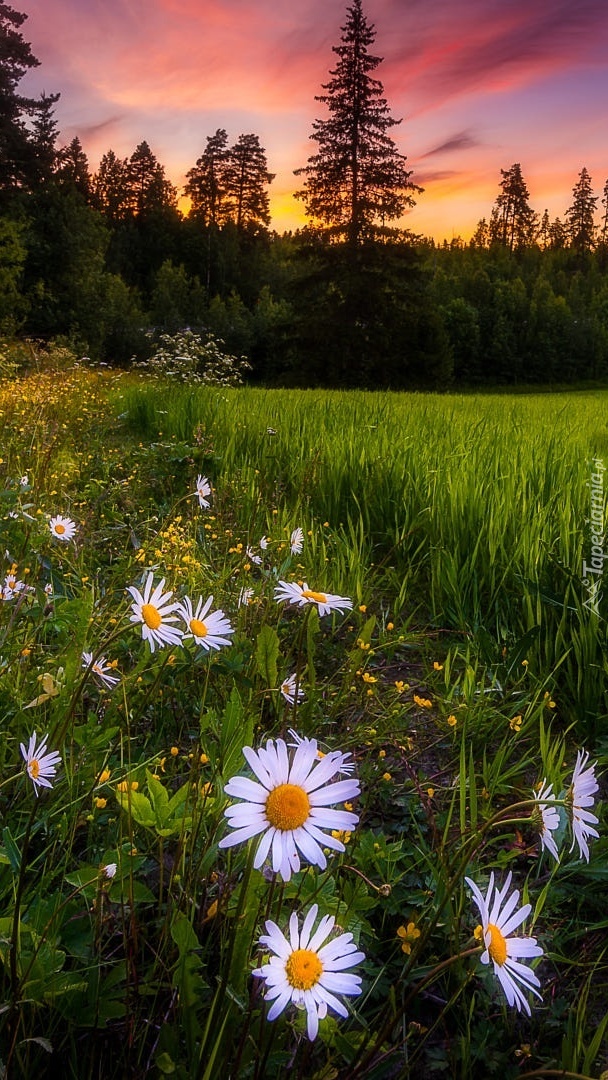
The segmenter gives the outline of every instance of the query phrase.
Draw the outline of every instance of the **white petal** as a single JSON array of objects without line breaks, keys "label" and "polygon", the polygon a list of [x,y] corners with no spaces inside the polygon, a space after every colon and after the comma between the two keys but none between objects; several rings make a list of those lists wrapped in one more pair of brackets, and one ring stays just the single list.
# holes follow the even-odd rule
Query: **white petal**
[{"label": "white petal", "polygon": [[269,794],[268,790],[260,784],[253,781],[248,778],[238,776],[232,778],[225,786],[224,790],[226,794],[237,798],[241,798],[253,803],[265,804]]},{"label": "white petal", "polygon": [[284,991],[277,999],[268,1011],[267,1018],[270,1022],[271,1021],[277,1018],[292,998],[291,987],[288,991]]},{"label": "white petal", "polygon": [[305,917],[300,937],[300,947],[304,949],[308,948],[311,932],[318,913],[318,904],[313,904],[307,913]]},{"label": "white petal", "polygon": [[303,828],[299,828],[293,832],[293,838],[295,843],[304,856],[311,864],[318,866],[324,870],[327,864],[322,849],[314,838]]},{"label": "white petal", "polygon": [[270,849],[275,831],[274,827],[270,826],[264,834],[260,841],[256,854],[253,867],[259,870],[266,860]]},{"label": "white petal", "polygon": [[218,847],[223,849],[231,847],[245,841],[258,834],[264,829],[265,825],[263,822],[260,824],[256,822],[248,826],[242,828],[222,838],[219,842]]},{"label": "white petal", "polygon": [[312,951],[317,951],[332,931],[335,924],[335,916],[324,915],[321,919],[318,926],[309,943],[308,948]]}]

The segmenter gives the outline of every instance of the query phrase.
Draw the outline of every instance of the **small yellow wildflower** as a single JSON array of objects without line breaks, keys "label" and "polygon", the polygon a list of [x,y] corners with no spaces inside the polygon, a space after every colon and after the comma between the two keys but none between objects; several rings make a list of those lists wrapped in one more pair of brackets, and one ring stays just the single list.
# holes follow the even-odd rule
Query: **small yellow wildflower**
[{"label": "small yellow wildflower", "polygon": [[382,759],[386,757],[386,751],[383,749],[381,749],[378,754],[378,756],[381,760]]},{"label": "small yellow wildflower", "polygon": [[386,772],[382,775],[382,779],[385,781],[389,781],[392,779],[392,775],[388,772]]},{"label": "small yellow wildflower", "polygon": [[434,670],[438,671],[442,671],[444,666],[436,661],[434,661],[433,666]]},{"label": "small yellow wildflower", "polygon": [[208,763],[209,762],[209,758],[205,753],[201,753],[200,758],[200,764],[204,765]]},{"label": "small yellow wildflower", "polygon": [[398,693],[402,693],[406,689],[406,685],[404,681],[402,680],[397,680],[394,684],[396,688]]},{"label": "small yellow wildflower", "polygon": [[414,694],[414,701],[419,707],[426,708],[432,708],[432,703],[429,699],[423,698],[418,695]]},{"label": "small yellow wildflower", "polygon": [[450,714],[447,719],[447,723],[449,726],[454,727],[457,725],[457,719],[455,715],[454,714]]},{"label": "small yellow wildflower", "polygon": [[359,605],[359,611],[362,613],[366,613],[367,611],[367,605],[363,604],[361,605]]},{"label": "small yellow wildflower", "polygon": [[427,796],[431,799],[433,798],[435,794],[435,790],[433,787],[429,787],[426,792]]},{"label": "small yellow wildflower", "polygon": [[391,631],[394,629],[394,625],[392,622],[388,622],[386,626],[387,631]]},{"label": "small yellow wildflower", "polygon": [[375,683],[377,682],[377,678],[369,674],[366,670],[363,674],[363,681],[369,684]]},{"label": "small yellow wildflower", "polygon": [[511,718],[509,722],[510,729],[518,733],[521,729],[523,719],[522,715],[518,715]]},{"label": "small yellow wildflower", "polygon": [[104,809],[107,804],[107,800],[102,797],[96,797],[94,801],[95,805],[97,809]]},{"label": "small yellow wildflower", "polygon": [[521,661],[522,665],[522,666],[526,667],[529,666],[529,661],[526,659],[525,659]]},{"label": "small yellow wildflower", "polygon": [[112,772],[108,769],[104,769],[100,774],[97,781],[99,785],[105,784],[109,780]]},{"label": "small yellow wildflower", "polygon": [[332,830],[331,834],[333,838],[342,842],[346,844],[350,841],[351,837],[351,832],[343,830]]},{"label": "small yellow wildflower", "polygon": [[416,926],[414,922],[410,921],[407,925],[407,927],[403,925],[398,928],[397,932],[397,936],[402,942],[401,947],[402,951],[408,956],[411,952],[413,943],[421,936],[421,932]]},{"label": "small yellow wildflower", "polygon": [[170,749],[170,755],[174,757],[178,756],[179,754],[179,748],[176,746],[172,746]]}]

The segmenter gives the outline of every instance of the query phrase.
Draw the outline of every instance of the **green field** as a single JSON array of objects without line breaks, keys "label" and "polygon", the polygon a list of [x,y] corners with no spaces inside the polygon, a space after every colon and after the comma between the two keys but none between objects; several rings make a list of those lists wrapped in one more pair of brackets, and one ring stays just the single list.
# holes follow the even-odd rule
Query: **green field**
[{"label": "green field", "polygon": [[[0,1059],[10,1077],[61,1072],[64,1077],[333,1078],[597,1076],[607,1067],[605,852],[602,802],[580,803],[599,816],[587,861],[573,825],[572,774],[578,751],[587,750],[600,778],[608,757],[607,602],[599,587],[591,604],[592,515],[608,462],[608,392],[440,395],[178,387],[118,371],[79,369],[0,382],[0,517],[6,581],[0,613],[1,790]],[[290,875],[253,863],[258,839],[226,847],[236,776],[253,776],[241,749],[290,736],[290,728],[323,751],[352,755],[331,782],[359,778],[360,795],[338,795],[358,824],[326,831],[325,868],[306,860]],[[288,1003],[269,1021],[263,971],[269,948],[259,941],[269,918],[285,931],[293,911],[302,919],[313,903],[358,943],[361,986],[347,998],[347,1016],[330,1007],[314,1039],[307,1038],[307,1012]],[[512,934],[535,937],[542,952],[528,961],[543,1000],[524,989],[520,1011],[508,1003],[494,966],[507,970],[493,936],[489,965],[475,931],[481,917],[465,876],[485,892],[492,874],[502,888],[510,871],[530,914]],[[229,643],[213,648],[211,620],[202,637],[149,647],[133,607],[137,593],[165,579],[171,602],[209,598],[230,622]],[[36,792],[22,753],[35,730],[60,757],[50,787]],[[278,582],[305,593],[301,606],[276,601]],[[549,807],[559,862],[540,840]],[[58,513],[76,524],[68,541],[50,527]],[[319,597],[336,595],[351,603],[319,615]],[[304,697],[292,705],[281,690],[290,674]],[[199,476],[211,482],[208,508],[195,495]],[[545,779],[558,802],[535,800]],[[291,552],[292,533],[303,529],[302,551]]]}]

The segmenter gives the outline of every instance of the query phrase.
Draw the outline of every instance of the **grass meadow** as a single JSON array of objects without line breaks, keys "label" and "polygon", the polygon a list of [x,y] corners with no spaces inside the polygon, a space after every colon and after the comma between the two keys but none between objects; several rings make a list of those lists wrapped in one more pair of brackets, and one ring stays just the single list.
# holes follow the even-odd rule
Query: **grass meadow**
[{"label": "grass meadow", "polygon": [[131,373],[74,367],[0,381],[0,521],[3,567],[0,609],[0,1076],[56,1075],[81,1080],[174,1076],[180,1080],[370,1080],[436,1077],[599,1077],[608,1070],[607,844],[602,797],[608,752],[607,601],[601,589],[608,433],[608,392],[436,395],[176,386]]}]

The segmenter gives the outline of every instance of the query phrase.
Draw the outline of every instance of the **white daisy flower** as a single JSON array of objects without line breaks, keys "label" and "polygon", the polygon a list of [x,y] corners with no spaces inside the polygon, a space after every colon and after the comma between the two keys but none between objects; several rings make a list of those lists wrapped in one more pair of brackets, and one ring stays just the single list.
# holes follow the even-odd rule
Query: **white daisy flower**
[{"label": "white daisy flower", "polygon": [[571,784],[566,795],[565,802],[570,813],[573,838],[570,853],[578,843],[580,857],[589,862],[589,847],[587,843],[587,836],[598,837],[598,833],[592,826],[598,823],[598,818],[588,810],[594,803],[593,797],[598,790],[598,784],[595,778],[594,770],[597,762],[587,767],[589,753],[582,750],[578,752]]},{"label": "white daisy flower", "polygon": [[218,650],[223,646],[228,646],[232,643],[226,635],[232,635],[234,631],[229,621],[221,608],[207,615],[213,601],[212,594],[205,602],[201,596],[198,601],[195,611],[191,600],[187,596],[179,607],[179,612],[186,624],[187,631],[183,637],[188,638],[192,637],[196,643],[206,650]]},{"label": "white daisy flower", "polygon": [[254,552],[252,548],[248,546],[246,549],[246,555],[250,562],[254,563],[256,565],[261,565],[262,561],[262,558]]},{"label": "white daisy flower", "polygon": [[12,572],[6,575],[0,594],[3,600],[10,600],[15,598],[20,593],[26,589],[25,583],[17,578]]},{"label": "white daisy flower", "polygon": [[[98,678],[102,684],[111,689],[120,681],[118,676],[112,674],[112,668],[104,657],[99,657],[99,659],[93,663],[91,669]],[[82,656],[82,666],[85,670],[90,667],[94,655],[90,652],[83,651]]]},{"label": "white daisy flower", "polygon": [[240,591],[237,600],[237,607],[248,606],[254,594],[253,588],[243,587]]},{"label": "white daisy flower", "polygon": [[52,788],[51,777],[55,777],[56,767],[61,761],[61,755],[56,751],[47,752],[47,743],[48,735],[45,735],[37,746],[37,735],[35,731],[29,741],[27,749],[23,743],[20,744],[20,750],[26,764],[26,771],[33,784],[37,796],[39,787]]},{"label": "white daisy flower", "polygon": [[533,791],[534,797],[539,804],[534,810],[532,817],[540,827],[539,831],[542,849],[550,852],[556,861],[559,861],[559,854],[555,840],[551,834],[559,828],[560,820],[557,808],[549,804],[547,800],[554,801],[551,784],[547,785],[545,778],[539,791]]},{"label": "white daisy flower", "polygon": [[67,542],[73,539],[76,531],[76,523],[69,518],[60,515],[50,518],[49,527],[52,535],[63,542]]},{"label": "white daisy flower", "polygon": [[266,550],[269,542],[266,536],[264,536],[259,540],[259,545],[262,550]]},{"label": "white daisy flower", "polygon": [[225,812],[230,828],[237,830],[220,841],[220,848],[228,848],[262,834],[254,860],[254,868],[259,869],[271,852],[272,870],[286,881],[301,868],[298,849],[308,862],[325,869],[327,865],[323,847],[342,852],[346,848],[331,832],[354,830],[359,816],[349,811],[329,809],[329,805],[350,800],[360,794],[359,782],[356,778],[328,783],[339,771],[344,756],[337,750],[319,760],[316,739],[303,739],[291,756],[283,739],[267,740],[266,747],[255,751],[249,747],[243,747],[243,754],[260,783],[243,776],[233,777],[225,787],[225,794],[246,801],[228,807]]},{"label": "white daisy flower", "polygon": [[292,674],[284,680],[280,687],[280,692],[285,699],[292,707],[296,702],[300,702],[304,697],[304,692],[297,682],[296,675]]},{"label": "white daisy flower", "polygon": [[152,654],[156,646],[177,645],[182,641],[183,633],[179,627],[170,625],[176,621],[177,616],[173,614],[180,606],[178,602],[169,603],[173,592],[163,593],[165,578],[153,589],[153,572],[148,572],[143,594],[134,586],[127,587],[133,598],[131,622],[142,624],[142,638],[148,641]]},{"label": "white daisy flower", "polygon": [[352,599],[328,593],[324,593],[311,590],[305,581],[302,586],[294,582],[279,581],[278,585],[275,589],[274,595],[277,602],[284,601],[301,606],[312,603],[317,604],[319,615],[323,616],[335,610],[341,612],[352,609]]},{"label": "white daisy flower", "polygon": [[211,496],[211,486],[209,480],[205,477],[199,474],[197,478],[196,487],[196,493],[198,497],[200,507],[206,509],[210,507],[210,503],[207,497]]},{"label": "white daisy flower", "polygon": [[519,958],[531,958],[543,955],[543,950],[532,937],[512,937],[508,936],[528,917],[532,905],[527,904],[515,912],[520,893],[516,889],[504,903],[511,884],[512,874],[508,875],[502,890],[494,887],[494,876],[492,871],[485,898],[470,878],[464,878],[471,889],[482,920],[481,925],[475,930],[475,936],[485,944],[485,950],[480,957],[483,964],[493,963],[494,971],[506,996],[508,1004],[531,1015],[528,1002],[522,991],[521,986],[541,998],[537,988],[541,985],[534,972],[521,962]]},{"label": "white daisy flower", "polygon": [[24,475],[20,478],[19,482],[19,486],[22,488],[28,487],[29,483],[29,479],[28,475]]},{"label": "white daisy flower", "polygon": [[303,549],[304,538],[304,534],[302,529],[298,527],[292,531],[290,541],[291,553],[295,555],[301,553]]},{"label": "white daisy flower", "polygon": [[314,930],[314,926],[318,912],[318,905],[313,904],[305,916],[301,930],[296,912],[292,913],[289,923],[289,941],[272,919],[265,922],[266,934],[260,937],[259,944],[268,948],[273,954],[268,963],[253,971],[253,975],[265,980],[265,999],[273,1002],[268,1012],[268,1021],[276,1019],[289,1003],[307,1010],[307,1034],[311,1041],[317,1037],[320,1019],[324,1019],[329,1008],[345,1019],[348,1015],[348,1010],[336,994],[355,996],[361,992],[361,977],[344,971],[365,960],[365,954],[357,950],[352,933],[344,933],[327,941],[335,926],[335,917],[323,916]]},{"label": "white daisy flower", "polygon": [[115,877],[117,870],[117,865],[115,862],[111,862],[102,867],[100,872],[107,878],[111,880]]}]

